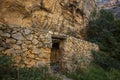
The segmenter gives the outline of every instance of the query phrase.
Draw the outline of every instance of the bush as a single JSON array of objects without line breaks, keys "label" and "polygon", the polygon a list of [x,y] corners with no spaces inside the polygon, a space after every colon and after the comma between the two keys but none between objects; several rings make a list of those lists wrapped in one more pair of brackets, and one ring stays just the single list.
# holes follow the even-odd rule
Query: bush
[{"label": "bush", "polygon": [[35,67],[31,68],[16,68],[12,66],[13,62],[12,63],[12,58],[13,57],[9,56],[0,55],[0,80],[61,80],[61,79],[55,76],[48,74],[50,75],[46,75],[47,70],[48,71],[47,67],[39,68],[33,68]]},{"label": "bush", "polygon": [[88,40],[95,43],[99,45],[101,51],[105,53],[105,55],[109,55],[112,59],[117,60],[120,62],[120,20],[116,19],[113,14],[113,13],[108,11],[102,10],[100,12],[95,19],[96,20],[93,20],[89,22],[88,33],[88,37],[87,41]]},{"label": "bush", "polygon": [[110,69],[110,71],[106,71],[102,68],[100,66],[94,65],[95,66],[91,66],[86,70],[82,73],[80,72],[75,72],[67,74],[68,77],[73,79],[74,80],[119,80],[120,78],[120,72],[119,71],[114,69]]},{"label": "bush", "polygon": [[106,53],[102,51],[97,52],[93,51],[93,55],[95,60],[94,59],[94,63],[100,66],[105,69],[110,70],[108,69],[114,68],[120,70],[120,65],[119,61],[111,57]]}]

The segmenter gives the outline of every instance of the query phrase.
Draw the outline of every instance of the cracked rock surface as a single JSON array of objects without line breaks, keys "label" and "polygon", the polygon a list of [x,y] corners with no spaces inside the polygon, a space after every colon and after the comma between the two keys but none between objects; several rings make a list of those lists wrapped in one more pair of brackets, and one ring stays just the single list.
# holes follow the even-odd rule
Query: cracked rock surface
[{"label": "cracked rock surface", "polygon": [[[25,27],[38,27],[42,30],[50,30],[54,32],[54,31],[68,34],[73,36],[76,37],[80,38],[85,37],[85,32],[86,26],[88,22],[88,20],[87,20],[91,12],[96,8],[95,4],[95,0],[0,0],[0,22],[10,24],[19,25]],[[27,30],[25,30],[26,35],[28,33],[30,32]]]}]

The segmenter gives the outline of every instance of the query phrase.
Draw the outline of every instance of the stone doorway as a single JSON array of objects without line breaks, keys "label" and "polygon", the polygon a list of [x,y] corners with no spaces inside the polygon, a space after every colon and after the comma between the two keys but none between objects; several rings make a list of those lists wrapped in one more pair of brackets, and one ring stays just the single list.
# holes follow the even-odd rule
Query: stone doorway
[{"label": "stone doorway", "polygon": [[57,38],[52,38],[52,46],[50,60],[51,61],[50,64],[51,68],[53,71],[58,72],[61,70],[62,60],[62,51],[61,50],[62,40]]}]

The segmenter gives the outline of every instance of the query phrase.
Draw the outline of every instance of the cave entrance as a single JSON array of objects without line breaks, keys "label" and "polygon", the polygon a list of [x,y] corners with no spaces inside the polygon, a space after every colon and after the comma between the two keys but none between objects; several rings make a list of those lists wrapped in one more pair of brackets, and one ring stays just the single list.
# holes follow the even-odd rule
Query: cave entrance
[{"label": "cave entrance", "polygon": [[62,62],[62,47],[63,49],[62,42],[63,40],[60,38],[61,39],[52,37],[52,46],[50,60],[51,62],[50,63],[51,69],[56,72],[62,71],[61,70]]}]

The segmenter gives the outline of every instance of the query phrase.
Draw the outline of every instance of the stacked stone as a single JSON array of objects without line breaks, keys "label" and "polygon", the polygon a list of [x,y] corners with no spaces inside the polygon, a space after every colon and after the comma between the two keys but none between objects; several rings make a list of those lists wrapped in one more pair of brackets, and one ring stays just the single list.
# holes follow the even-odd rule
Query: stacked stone
[{"label": "stacked stone", "polygon": [[5,55],[12,55],[13,59],[14,63],[15,61],[15,66],[23,67],[28,66],[26,67],[38,66],[42,66],[49,65],[50,61],[50,55],[51,51],[52,43],[51,35],[48,33],[44,31],[42,31],[38,28],[23,27],[16,25],[11,25],[7,26],[9,25],[0,24],[0,53],[1,53]]},{"label": "stacked stone", "polygon": [[75,68],[79,68],[82,69],[87,67],[93,59],[92,52],[92,50],[98,51],[99,49],[99,47],[97,45],[84,40],[78,39],[73,37],[69,37],[64,41],[64,45],[63,58],[63,62],[64,68],[68,70],[69,71],[73,71],[77,69]]}]

